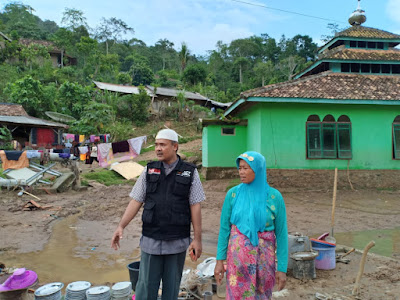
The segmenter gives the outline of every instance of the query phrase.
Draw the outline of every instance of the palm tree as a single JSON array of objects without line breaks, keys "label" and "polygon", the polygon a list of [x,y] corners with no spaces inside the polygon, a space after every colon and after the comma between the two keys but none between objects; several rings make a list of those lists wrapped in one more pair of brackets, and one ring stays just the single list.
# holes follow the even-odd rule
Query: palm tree
[{"label": "palm tree", "polygon": [[186,67],[188,59],[189,59],[190,52],[185,42],[182,42],[182,44],[181,49],[179,53],[179,57],[181,65],[181,74],[183,73]]}]

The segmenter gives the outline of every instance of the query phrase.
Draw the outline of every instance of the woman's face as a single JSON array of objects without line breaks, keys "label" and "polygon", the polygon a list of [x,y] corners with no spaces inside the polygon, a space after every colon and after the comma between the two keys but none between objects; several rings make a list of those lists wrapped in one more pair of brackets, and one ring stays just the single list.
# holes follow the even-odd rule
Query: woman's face
[{"label": "woman's face", "polygon": [[250,183],[254,180],[255,176],[255,173],[246,161],[242,159],[240,159],[239,166],[239,174],[241,182],[246,184]]}]

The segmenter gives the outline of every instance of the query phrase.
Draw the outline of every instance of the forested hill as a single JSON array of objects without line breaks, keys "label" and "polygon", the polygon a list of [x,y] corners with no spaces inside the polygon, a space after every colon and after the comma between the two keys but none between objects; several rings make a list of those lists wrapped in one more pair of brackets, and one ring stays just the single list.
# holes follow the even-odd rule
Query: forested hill
[{"label": "forested hill", "polygon": [[[317,46],[308,35],[297,35],[291,38],[283,37],[278,41],[266,34],[233,40],[230,44],[219,43],[205,56],[198,56],[184,43],[177,45],[166,39],[161,39],[153,45],[147,45],[142,41],[135,38],[135,31],[122,20],[115,18],[102,18],[100,24],[94,28],[89,28],[85,16],[85,12],[71,8],[65,8],[60,27],[53,20],[42,20],[34,14],[36,8],[17,2],[10,2],[3,7],[0,14],[0,31],[12,40],[11,43],[0,35],[0,43],[4,45],[0,53],[0,102],[14,102],[23,104],[30,114],[42,117],[44,111],[51,110],[74,115],[80,119],[89,104],[94,105],[96,109],[108,109],[116,111],[109,99],[102,99],[103,95],[94,95],[92,88],[92,80],[114,83],[140,85],[152,84],[163,87],[175,87],[191,91],[196,91],[216,101],[227,102],[235,100],[242,91],[268,84],[289,80],[293,75],[312,63],[315,58]],[[51,41],[56,48],[65,52],[64,61],[59,68],[52,68],[48,52],[51,43],[32,44],[20,42],[25,39]],[[68,67],[68,61],[76,57],[77,65]]]}]

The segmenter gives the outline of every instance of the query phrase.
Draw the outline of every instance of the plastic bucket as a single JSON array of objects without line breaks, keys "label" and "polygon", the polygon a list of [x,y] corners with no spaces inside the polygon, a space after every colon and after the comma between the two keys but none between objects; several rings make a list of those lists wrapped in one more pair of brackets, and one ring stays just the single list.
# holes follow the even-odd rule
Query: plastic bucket
[{"label": "plastic bucket", "polygon": [[139,273],[140,261],[135,261],[137,262],[133,262],[127,265],[127,267],[129,271],[130,280],[132,284],[132,288],[134,292],[135,290],[138,279]]},{"label": "plastic bucket", "polygon": [[335,248],[337,247],[317,247],[313,246],[312,249],[318,251],[318,255],[315,259],[315,268],[317,269],[330,270],[335,269],[336,265],[336,259]]}]

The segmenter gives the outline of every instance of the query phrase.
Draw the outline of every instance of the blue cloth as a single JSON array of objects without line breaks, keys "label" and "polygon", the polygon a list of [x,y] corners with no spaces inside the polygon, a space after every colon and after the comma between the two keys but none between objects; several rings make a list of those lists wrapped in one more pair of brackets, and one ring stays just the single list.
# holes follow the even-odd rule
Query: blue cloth
[{"label": "blue cloth", "polygon": [[58,154],[60,158],[64,158],[65,159],[70,157],[70,154],[68,153],[58,153]]},{"label": "blue cloth", "polygon": [[249,238],[253,246],[258,246],[258,232],[264,231],[267,218],[267,201],[270,188],[267,182],[266,165],[265,158],[259,153],[252,151],[247,151],[239,156],[236,160],[237,167],[239,168],[240,160],[245,160],[255,173],[255,177],[253,181],[247,184],[243,183],[238,186],[237,191],[236,200],[232,209],[231,219],[231,223],[236,225],[240,232]]},{"label": "blue cloth", "polygon": [[3,151],[5,152],[7,159],[7,160],[11,160],[18,161],[23,152],[24,151],[18,151],[8,150]]}]

